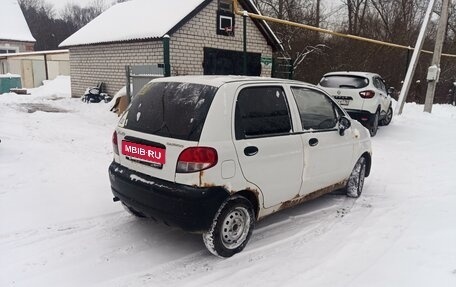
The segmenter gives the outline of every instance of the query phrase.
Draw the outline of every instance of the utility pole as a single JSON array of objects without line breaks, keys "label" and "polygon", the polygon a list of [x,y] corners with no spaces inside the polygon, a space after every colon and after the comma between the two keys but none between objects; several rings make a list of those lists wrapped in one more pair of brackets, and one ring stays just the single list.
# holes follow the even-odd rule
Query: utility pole
[{"label": "utility pole", "polygon": [[398,115],[402,114],[403,109],[406,99],[407,95],[409,91],[412,79],[416,69],[418,63],[418,59],[423,45],[426,31],[430,20],[430,16],[435,2],[435,0],[429,0],[428,6],[418,38],[417,40],[409,67],[407,70],[406,76],[399,96],[398,103],[399,108],[396,108],[395,114]]},{"label": "utility pole", "polygon": [[443,44],[445,39],[445,35],[448,18],[449,0],[442,0],[442,9],[439,21],[437,34],[433,57],[431,66],[429,67],[427,76],[428,84],[425,102],[424,111],[425,112],[431,113],[433,104],[436,86],[439,80],[440,68],[440,60],[442,52]]}]

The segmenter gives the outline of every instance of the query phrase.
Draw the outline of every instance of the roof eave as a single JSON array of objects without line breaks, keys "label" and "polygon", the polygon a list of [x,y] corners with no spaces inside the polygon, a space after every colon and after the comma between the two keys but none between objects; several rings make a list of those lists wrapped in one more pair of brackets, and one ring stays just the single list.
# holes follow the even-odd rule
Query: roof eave
[{"label": "roof eave", "polygon": [[62,43],[57,47],[62,48],[70,48],[88,46],[111,45],[109,44],[133,43],[142,42],[160,41],[163,38],[161,37],[151,37],[147,38],[142,38],[123,40],[112,41],[102,42],[86,43],[82,44],[78,44],[62,45],[64,43]]}]

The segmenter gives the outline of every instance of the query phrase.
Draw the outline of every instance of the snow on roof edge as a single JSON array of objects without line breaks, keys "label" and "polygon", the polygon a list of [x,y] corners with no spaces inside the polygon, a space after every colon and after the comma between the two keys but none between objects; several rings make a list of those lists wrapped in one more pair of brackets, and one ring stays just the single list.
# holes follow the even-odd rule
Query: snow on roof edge
[{"label": "snow on roof edge", "polygon": [[[201,5],[210,1],[206,0],[156,0],[152,1],[148,0],[133,0],[114,5],[94,19],[86,25],[59,44],[60,47],[82,46],[86,45],[112,43],[153,39],[161,38],[183,19]],[[166,13],[166,11],[172,11],[172,13]],[[164,9],[159,7],[166,7]]]},{"label": "snow on roof edge", "polygon": [[122,40],[105,41],[93,42],[81,44],[77,44],[71,45],[68,44],[64,45],[64,41],[57,46],[60,48],[66,48],[77,47],[95,45],[100,45],[109,44],[122,43],[135,42],[153,40],[159,40],[163,37],[146,37],[144,38],[138,38]]}]

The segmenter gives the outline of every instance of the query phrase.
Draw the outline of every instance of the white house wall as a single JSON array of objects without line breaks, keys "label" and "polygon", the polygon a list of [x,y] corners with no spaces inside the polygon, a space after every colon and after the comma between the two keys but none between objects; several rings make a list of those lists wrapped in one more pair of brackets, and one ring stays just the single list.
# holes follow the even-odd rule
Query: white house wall
[{"label": "white house wall", "polygon": [[70,66],[72,97],[82,97],[87,87],[91,87],[96,86],[98,82],[104,82],[108,93],[113,95],[121,88],[125,86],[126,80],[125,65],[140,65],[158,63],[163,63],[163,48],[161,41],[147,42],[125,43],[97,45],[73,47],[70,48]]},{"label": "white house wall", "polygon": [[[199,74],[203,74],[204,47],[238,51],[243,51],[243,21],[242,16],[236,15],[234,32],[235,37],[216,34],[216,13],[218,8],[217,1],[213,1],[208,5],[175,33],[171,36],[170,45],[171,71],[173,75]],[[261,53],[262,56],[272,57],[272,49],[267,43],[264,37],[250,18],[248,18],[247,25],[247,52]],[[262,68],[261,76],[271,77],[271,67]]]}]

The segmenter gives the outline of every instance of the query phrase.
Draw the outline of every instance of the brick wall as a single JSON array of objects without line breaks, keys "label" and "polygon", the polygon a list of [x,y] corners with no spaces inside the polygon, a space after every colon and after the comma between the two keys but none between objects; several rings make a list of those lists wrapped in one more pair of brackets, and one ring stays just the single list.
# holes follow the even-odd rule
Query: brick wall
[{"label": "brick wall", "polygon": [[[213,1],[208,5],[175,33],[171,37],[170,45],[171,67],[172,75],[203,74],[204,47],[215,48],[238,51],[243,51],[243,21],[242,16],[236,15],[235,23],[234,36],[216,35],[216,28],[217,20],[216,15],[218,7],[217,1]],[[272,57],[272,49],[267,42],[252,20],[248,17],[247,22],[247,52],[261,53],[262,56],[267,56]],[[261,76],[271,77],[271,67],[265,68],[263,66]]]},{"label": "brick wall", "polygon": [[107,90],[108,94],[113,95],[126,84],[125,65],[139,65],[157,63],[163,63],[163,48],[161,41],[147,42],[125,43],[98,45],[70,47],[70,68],[72,97],[81,97],[84,93],[86,88],[94,86],[99,82],[104,82]]},{"label": "brick wall", "polygon": [[[108,93],[112,95],[125,85],[125,65],[139,65],[159,63],[163,63],[163,48],[161,40],[145,42],[123,43],[70,47],[70,64],[72,97],[81,97],[87,87],[96,85],[100,81],[105,82]],[[170,50],[172,75],[203,74],[204,47],[243,51],[243,20],[241,16],[236,16],[235,26],[235,37],[216,35],[216,23],[217,1],[214,0],[176,32],[171,35]],[[260,53],[264,56],[272,57],[272,50],[261,33],[249,18],[247,25],[248,44],[247,48],[249,52]],[[262,68],[262,76],[271,76],[271,68]]]}]

